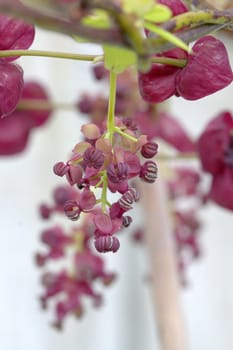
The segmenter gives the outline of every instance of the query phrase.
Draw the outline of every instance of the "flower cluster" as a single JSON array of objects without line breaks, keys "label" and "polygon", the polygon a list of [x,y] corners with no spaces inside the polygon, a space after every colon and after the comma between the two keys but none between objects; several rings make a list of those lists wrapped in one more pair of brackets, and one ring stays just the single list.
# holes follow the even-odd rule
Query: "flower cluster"
[{"label": "flower cluster", "polygon": [[[70,229],[66,230],[60,225],[54,223],[51,227],[44,229],[41,233],[41,241],[46,248],[46,252],[37,252],[35,257],[37,265],[41,268],[45,268],[50,261],[59,261],[62,259],[66,259],[66,266],[57,272],[49,271],[46,269],[43,271],[41,280],[44,291],[40,298],[42,308],[46,309],[50,300],[55,300],[55,320],[52,325],[58,329],[61,329],[65,319],[69,314],[79,318],[84,314],[83,301],[84,296],[92,299],[94,307],[101,306],[102,300],[102,295],[95,290],[97,281],[101,281],[104,286],[110,285],[115,278],[115,274],[106,272],[105,265],[102,257],[101,257],[94,252],[90,243],[90,239],[93,235],[95,227],[91,219],[91,214],[88,214],[79,226],[73,225]],[[80,193],[69,186],[57,186],[53,193],[53,205],[49,205],[44,202],[40,207],[40,213],[43,218],[47,220],[51,218],[55,213],[64,215],[62,208],[63,204],[67,201],[77,200]]]},{"label": "flower cluster", "polygon": [[[85,141],[79,143],[74,147],[72,157],[65,163],[59,162],[54,165],[54,171],[57,176],[65,176],[71,186],[75,185],[82,190],[78,199],[65,201],[64,210],[68,218],[75,221],[79,218],[81,213],[88,213],[93,215],[93,220],[95,227],[95,247],[100,252],[105,252],[109,251],[116,252],[119,248],[120,244],[118,239],[114,234],[124,227],[129,225],[132,219],[126,214],[140,198],[136,190],[130,183],[131,180],[138,176],[143,182],[152,183],[157,179],[157,165],[152,159],[157,153],[158,145],[154,142],[149,142],[145,136],[137,136],[136,131],[131,129],[127,122],[122,118],[115,118],[114,123],[113,132],[107,130],[106,126],[101,129],[96,125],[92,123],[87,124],[82,127],[82,131]],[[119,195],[115,202],[110,203],[107,197],[108,190]]]},{"label": "flower cluster", "polygon": [[[177,268],[181,285],[186,287],[187,283],[187,269],[191,262],[199,258],[201,254],[200,239],[200,233],[202,226],[199,216],[200,209],[203,204],[203,192],[201,188],[201,174],[195,168],[184,166],[172,167],[172,174],[166,181],[166,185],[169,197],[169,204],[172,226],[172,232],[174,239]],[[138,227],[132,231],[132,237],[134,242],[143,244],[145,236],[143,227]]]}]

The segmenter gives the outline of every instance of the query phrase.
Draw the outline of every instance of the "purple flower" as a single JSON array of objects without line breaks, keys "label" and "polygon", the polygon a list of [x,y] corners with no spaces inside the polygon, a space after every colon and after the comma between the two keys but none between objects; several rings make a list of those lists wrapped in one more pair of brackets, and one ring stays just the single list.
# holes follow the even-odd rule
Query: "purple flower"
[{"label": "purple flower", "polygon": [[[42,102],[49,102],[49,97],[47,92],[44,86],[39,83],[35,81],[29,81],[24,83],[24,85],[22,93],[22,103],[24,99],[31,101],[29,100],[37,100],[36,101],[37,103]],[[28,118],[29,124],[30,122],[31,127],[39,127],[43,125],[47,122],[51,115],[52,110],[49,108],[46,110],[39,110],[31,108],[30,109],[26,109],[24,112],[25,117]],[[33,105],[33,101],[32,101],[32,105]]]},{"label": "purple flower", "polygon": [[[31,45],[34,39],[35,31],[34,27],[26,23],[21,20],[10,17],[4,15],[0,15],[0,50],[11,50],[28,49]],[[18,57],[9,57],[5,58],[1,58],[1,61],[11,61],[16,59]]]},{"label": "purple flower", "polygon": [[0,118],[0,155],[8,156],[17,154],[23,151],[27,145],[29,139],[30,129],[27,121],[23,117],[23,112],[16,111],[6,118]]},{"label": "purple flower", "polygon": [[141,179],[142,180],[148,183],[154,183],[157,178],[158,169],[156,163],[152,161],[148,161],[144,163],[141,169],[140,177]]},{"label": "purple flower", "polygon": [[23,88],[23,71],[20,66],[6,62],[2,62],[0,59],[0,117],[6,116],[10,114],[14,111],[19,100],[22,94]]},{"label": "purple flower", "polygon": [[233,210],[233,133],[233,119],[231,114],[228,111],[220,113],[216,118],[209,122],[200,137],[197,144],[200,158],[202,164],[203,170],[211,174],[213,178],[211,188],[208,197],[221,206],[228,209]]},{"label": "purple flower", "polygon": [[128,168],[127,164],[121,162],[116,164],[110,163],[107,168],[107,175],[110,181],[114,183],[120,183],[126,180],[128,175]]},{"label": "purple flower", "polygon": [[100,169],[104,162],[104,153],[94,147],[90,147],[84,152],[83,157],[83,162],[84,166],[92,167],[96,169]]},{"label": "purple flower", "polygon": [[184,3],[180,0],[158,0],[157,2],[166,6],[170,8],[172,12],[173,16],[176,16],[180,14],[188,11],[188,9]]},{"label": "purple flower", "polygon": [[230,65],[226,49],[223,43],[219,40],[211,36],[204,36],[195,43],[192,49],[192,53],[188,55],[185,51],[176,48],[162,54],[167,57],[183,59],[187,59],[187,63],[185,67],[181,68],[162,64],[154,64],[149,72],[145,73],[139,73],[139,86],[141,95],[146,101],[154,103],[162,102],[173,95],[181,96],[188,100],[196,100],[214,93],[228,86],[233,81],[233,74]]}]

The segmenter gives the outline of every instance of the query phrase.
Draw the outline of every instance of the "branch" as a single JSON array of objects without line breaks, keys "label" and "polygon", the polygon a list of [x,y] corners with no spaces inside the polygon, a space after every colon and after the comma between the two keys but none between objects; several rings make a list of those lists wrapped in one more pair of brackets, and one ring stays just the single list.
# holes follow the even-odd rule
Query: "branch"
[{"label": "branch", "polygon": [[[76,35],[81,37],[91,42],[102,44],[110,44],[120,47],[132,49],[138,56],[140,62],[149,61],[149,56],[174,48],[173,44],[152,33],[148,38],[144,36],[141,30],[137,25],[137,18],[126,13],[118,6],[109,1],[91,0],[80,0],[77,10],[81,13],[96,8],[105,10],[112,20],[112,27],[107,29],[101,29],[89,27],[82,24],[79,19],[74,20],[68,10],[64,11],[63,15],[50,15],[41,11],[37,8],[32,8],[24,5],[16,0],[0,0],[0,12],[19,17],[34,24],[49,30],[66,34],[71,36]],[[189,43],[205,35],[224,28],[230,28],[233,24],[233,10],[226,11],[210,10],[187,12],[173,18],[169,21],[161,25],[161,27],[173,33],[185,42]]]},{"label": "branch", "polygon": [[167,198],[165,186],[161,179],[152,185],[141,184],[142,203],[145,214],[145,221],[146,241],[149,255],[151,271],[150,272],[152,278],[151,285],[151,289],[154,306],[154,310],[155,320],[158,326],[158,333],[161,350],[188,350],[182,309],[181,304],[180,287],[178,282],[178,278],[176,265],[174,241],[173,237],[170,219],[167,207]]},{"label": "branch", "polygon": [[5,13],[5,14],[21,18],[30,23],[51,31],[67,34],[71,36],[76,35],[95,43],[107,43],[120,46],[129,47],[129,45],[118,28],[114,27],[109,29],[102,29],[92,28],[83,25],[79,22],[73,22],[67,18],[57,17],[40,12],[38,9],[28,7],[17,1],[13,0],[0,0],[0,13]]}]

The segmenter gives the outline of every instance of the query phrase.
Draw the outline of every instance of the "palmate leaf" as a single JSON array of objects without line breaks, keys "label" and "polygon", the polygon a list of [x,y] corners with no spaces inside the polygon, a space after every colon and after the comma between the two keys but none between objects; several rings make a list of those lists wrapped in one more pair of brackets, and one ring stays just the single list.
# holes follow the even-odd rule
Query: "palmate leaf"
[{"label": "palmate leaf", "polygon": [[109,45],[105,45],[103,46],[104,54],[104,64],[106,69],[111,70],[117,74],[118,74],[122,72],[129,67],[136,64],[137,62],[137,57],[135,53],[132,50],[120,48],[113,46]]}]

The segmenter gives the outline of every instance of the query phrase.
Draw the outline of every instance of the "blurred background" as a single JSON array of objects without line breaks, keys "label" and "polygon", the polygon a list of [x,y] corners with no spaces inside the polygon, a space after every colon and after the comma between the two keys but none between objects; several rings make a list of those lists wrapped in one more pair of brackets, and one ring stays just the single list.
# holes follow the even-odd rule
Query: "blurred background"
[{"label": "blurred background", "polygon": [[[98,309],[93,309],[91,303],[86,306],[87,311],[82,319],[78,321],[68,316],[63,332],[58,332],[51,327],[52,313],[41,311],[38,300],[41,289],[39,282],[40,271],[34,265],[34,254],[39,248],[39,234],[43,226],[38,216],[37,206],[41,201],[48,200],[54,185],[64,183],[63,179],[59,181],[52,171],[53,164],[61,160],[66,160],[71,150],[80,137],[80,125],[86,120],[74,110],[57,112],[47,125],[33,134],[25,152],[15,157],[0,157],[0,196],[1,230],[0,258],[1,280],[0,295],[0,350],[59,350],[63,349],[72,350],[80,349],[85,350],[99,349],[104,350],[150,350],[159,349],[150,294],[150,286],[147,280],[148,270],[146,250],[132,244],[126,232],[121,237],[121,248],[117,254],[106,255],[108,270],[118,272],[117,282],[104,290],[104,305]],[[205,226],[201,238],[203,257],[189,267],[187,276],[189,283],[187,287],[181,290],[183,307],[187,333],[191,350],[222,350],[233,350],[233,218],[232,213],[210,204],[200,213]],[[54,101],[75,102],[82,91],[98,91],[99,85],[94,82],[90,73],[90,63],[52,59],[27,57],[19,60],[25,72],[25,79],[37,79],[46,84]],[[233,110],[232,85],[223,91],[197,102],[190,102],[177,98],[172,99],[169,107],[175,116],[182,120],[194,137],[198,135],[208,120],[224,109]],[[39,30],[32,48],[37,49],[84,53],[101,53],[100,48],[84,44],[78,44],[69,38]],[[231,61],[233,66],[232,36],[221,34],[232,57]]]}]

